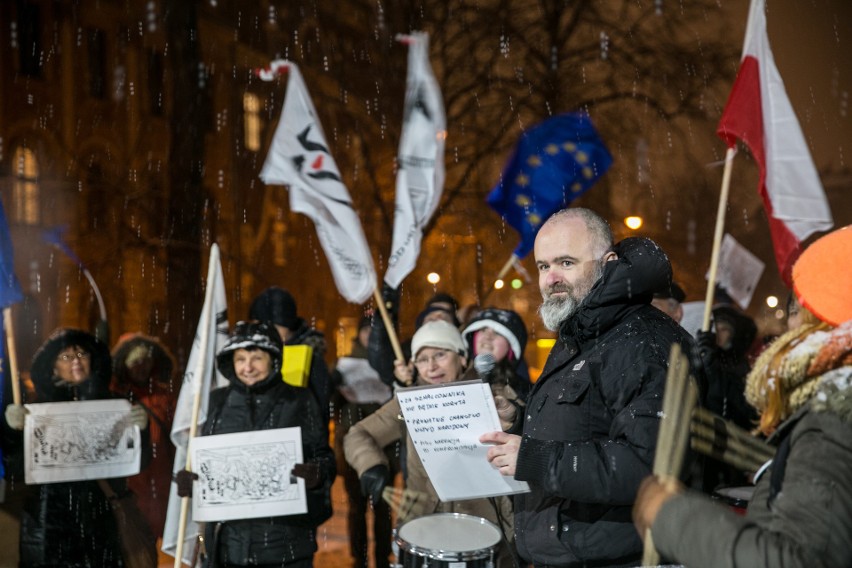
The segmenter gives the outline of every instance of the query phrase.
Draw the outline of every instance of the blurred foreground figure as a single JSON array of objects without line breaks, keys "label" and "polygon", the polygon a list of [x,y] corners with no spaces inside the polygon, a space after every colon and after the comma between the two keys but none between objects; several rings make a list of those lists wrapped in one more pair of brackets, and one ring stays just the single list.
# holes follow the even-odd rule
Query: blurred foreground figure
[{"label": "blurred foreground figure", "polygon": [[535,240],[535,255],[543,301],[539,311],[546,327],[558,333],[557,341],[528,399],[523,426],[523,437],[501,432],[485,434],[480,441],[497,444],[489,449],[489,461],[504,474],[529,483],[532,492],[515,496],[515,532],[519,554],[536,566],[634,566],[641,555],[642,543],[630,521],[630,507],[642,478],[651,471],[671,344],[680,343],[686,352],[692,344],[688,334],[674,320],[650,304],[654,291],[669,287],[672,271],[666,255],[649,239],[629,238],[613,246],[610,226],[590,209],[560,210],[544,223]]},{"label": "blurred foreground figure", "polygon": [[[697,494],[685,491],[677,484],[650,477],[644,481],[632,515],[640,533],[650,526],[655,546],[664,558],[693,567],[814,567],[838,568],[852,566],[852,369],[852,295],[848,294],[852,264],[848,255],[837,254],[852,249],[852,230],[848,227],[821,238],[803,253],[793,270],[794,288],[801,304],[820,317],[824,323],[807,323],[782,335],[760,355],[746,381],[746,398],[760,413],[759,429],[778,450],[768,467],[758,473],[754,493],[744,517]],[[823,240],[838,245],[837,250],[820,245]]]}]

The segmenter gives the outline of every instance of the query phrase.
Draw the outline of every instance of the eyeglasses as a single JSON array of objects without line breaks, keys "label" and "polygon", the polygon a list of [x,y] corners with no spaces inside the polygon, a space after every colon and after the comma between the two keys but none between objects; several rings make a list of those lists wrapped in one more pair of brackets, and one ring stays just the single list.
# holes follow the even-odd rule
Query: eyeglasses
[{"label": "eyeglasses", "polygon": [[59,355],[58,359],[64,362],[68,362],[75,359],[84,360],[89,358],[90,354],[84,351],[80,351],[76,353],[69,353],[71,354],[66,353]]},{"label": "eyeglasses", "polygon": [[439,350],[434,353],[430,356],[422,356],[418,357],[414,360],[415,366],[424,366],[429,364],[430,362],[440,364],[447,359],[451,351],[445,350]]}]

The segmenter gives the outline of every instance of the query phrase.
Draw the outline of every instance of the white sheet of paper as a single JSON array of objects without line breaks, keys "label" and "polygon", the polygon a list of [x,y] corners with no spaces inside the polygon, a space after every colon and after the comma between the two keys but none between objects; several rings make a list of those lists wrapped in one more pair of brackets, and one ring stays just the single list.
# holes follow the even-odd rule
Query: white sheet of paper
[{"label": "white sheet of paper", "polygon": [[489,384],[478,381],[465,381],[451,384],[400,389],[396,392],[408,430],[418,454],[441,501],[451,501],[527,492],[528,484],[503,475],[486,460],[487,446],[479,443],[479,437],[488,432],[502,430]]},{"label": "white sheet of paper", "polygon": [[378,374],[370,365],[366,359],[347,357],[343,357],[338,360],[336,367],[343,377],[343,384],[339,389],[347,401],[360,404],[369,403],[377,403],[382,404],[388,401],[392,395],[391,387],[382,382]]},{"label": "white sheet of paper", "polygon": [[141,459],[141,436],[139,428],[130,422],[130,403],[122,399],[28,404],[24,433],[25,480],[26,484],[38,484],[123,477],[139,474]]},{"label": "white sheet of paper", "polygon": [[726,233],[721,244],[717,277],[717,283],[725,289],[731,298],[737,302],[743,310],[747,309],[750,303],[765,266],[761,260],[738,242],[731,235]]},{"label": "white sheet of paper", "polygon": [[294,515],[308,512],[304,479],[294,478],[297,482],[292,484],[290,474],[294,465],[303,461],[301,427],[294,427],[198,437],[191,439],[190,450],[192,469],[200,478],[193,483],[192,512],[194,521],[203,522]]}]

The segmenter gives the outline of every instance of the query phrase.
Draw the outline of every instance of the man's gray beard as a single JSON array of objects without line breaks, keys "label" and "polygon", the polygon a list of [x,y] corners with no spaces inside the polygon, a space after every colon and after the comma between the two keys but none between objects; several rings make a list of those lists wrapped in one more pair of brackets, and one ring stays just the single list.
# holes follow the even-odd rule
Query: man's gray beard
[{"label": "man's gray beard", "polygon": [[546,328],[551,331],[557,332],[561,324],[576,312],[579,304],[577,300],[569,295],[559,297],[552,297],[544,299],[539,309],[539,314]]}]

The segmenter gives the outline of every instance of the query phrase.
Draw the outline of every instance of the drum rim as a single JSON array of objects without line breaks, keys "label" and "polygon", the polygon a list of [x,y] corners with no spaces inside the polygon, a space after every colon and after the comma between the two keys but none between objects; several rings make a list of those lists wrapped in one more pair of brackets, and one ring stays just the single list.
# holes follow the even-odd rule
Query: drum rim
[{"label": "drum rim", "polygon": [[[452,560],[461,561],[480,560],[494,554],[496,548],[503,539],[503,533],[496,524],[485,518],[470,514],[449,512],[424,515],[407,521],[397,529],[395,541],[401,550],[419,557],[425,557],[437,560]],[[497,533],[498,539],[492,546],[471,550],[458,551],[428,548],[408,542],[400,536],[403,527],[413,522],[427,517],[446,517],[470,519],[481,525],[491,526]]]}]

